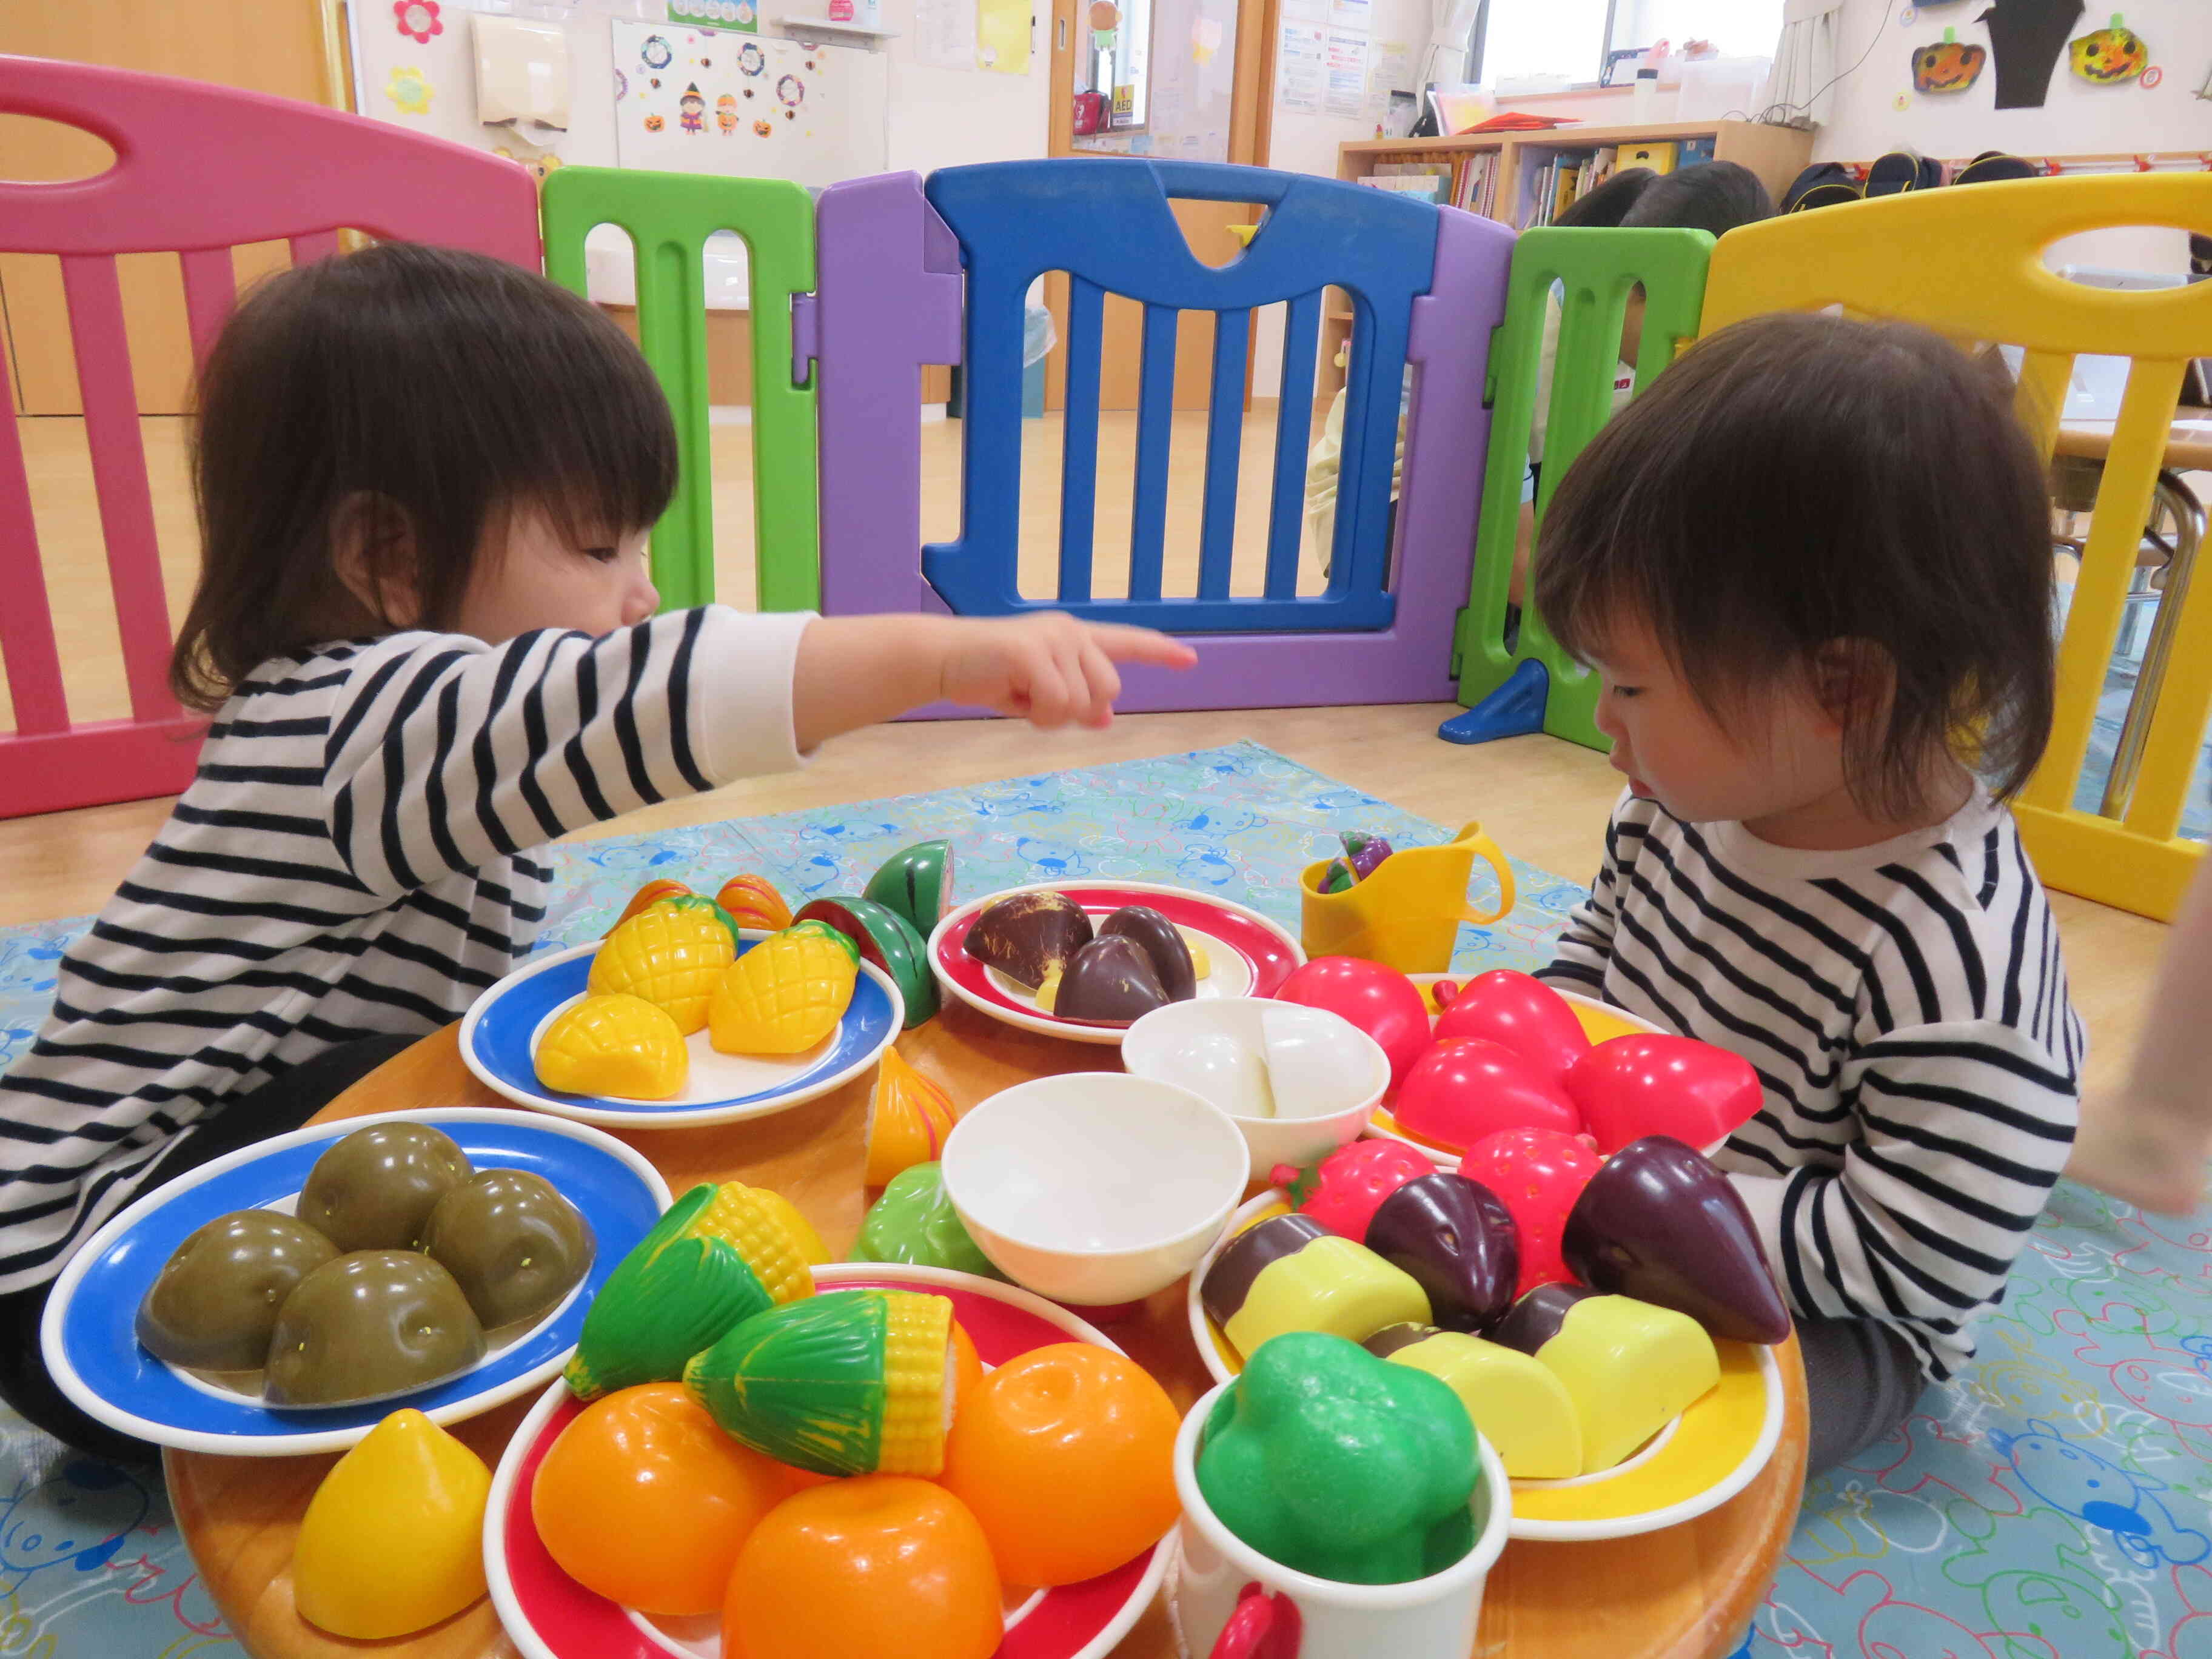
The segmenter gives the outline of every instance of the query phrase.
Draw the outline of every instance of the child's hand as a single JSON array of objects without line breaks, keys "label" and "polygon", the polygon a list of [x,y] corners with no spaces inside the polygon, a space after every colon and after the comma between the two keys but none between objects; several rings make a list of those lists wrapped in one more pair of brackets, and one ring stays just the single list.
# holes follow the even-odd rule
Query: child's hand
[{"label": "child's hand", "polygon": [[1110,726],[1121,682],[1115,663],[1134,662],[1180,669],[1196,662],[1196,652],[1164,634],[1128,626],[1084,623],[1062,612],[1046,612],[997,619],[960,619],[958,633],[949,639],[941,681],[943,696],[956,702],[986,707],[1047,729],[1073,724],[1101,730]]}]

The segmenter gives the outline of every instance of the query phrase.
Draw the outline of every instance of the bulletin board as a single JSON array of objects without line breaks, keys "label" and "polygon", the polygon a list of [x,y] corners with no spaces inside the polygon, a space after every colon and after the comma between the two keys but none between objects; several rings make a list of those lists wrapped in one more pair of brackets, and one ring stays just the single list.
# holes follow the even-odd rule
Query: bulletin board
[{"label": "bulletin board", "polygon": [[816,188],[886,170],[887,58],[872,52],[675,24],[615,21],[611,27],[616,144],[620,166],[659,170],[781,179]]}]

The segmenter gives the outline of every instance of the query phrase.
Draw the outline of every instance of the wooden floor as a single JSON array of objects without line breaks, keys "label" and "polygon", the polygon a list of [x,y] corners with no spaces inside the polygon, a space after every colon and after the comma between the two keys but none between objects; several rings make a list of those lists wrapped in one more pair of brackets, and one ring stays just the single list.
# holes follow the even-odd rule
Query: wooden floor
[{"label": "wooden floor", "polygon": [[[872,728],[833,742],[805,773],[743,783],[621,819],[580,839],[977,783],[1012,775],[1175,752],[1247,738],[1447,826],[1478,817],[1507,850],[1541,867],[1585,881],[1595,869],[1618,779],[1598,754],[1540,735],[1462,749],[1433,737],[1449,706],[1428,706],[1151,715],[1123,719],[1109,732],[1041,733],[1000,721]],[[73,420],[21,422],[73,714],[93,720],[125,714],[113,624],[82,435]],[[0,823],[0,927],[85,913],[99,908],[167,815],[164,799]],[[2130,1048],[2166,929],[2135,916],[2055,894],[2075,1000],[2092,1031],[2091,1084],[2112,1079]],[[196,563],[180,422],[146,421],[147,446],[173,615],[182,613]],[[715,428],[718,591],[736,597],[752,591],[746,428]],[[1024,592],[1046,597],[1058,517],[1056,423],[1029,422],[1024,509]],[[1202,430],[1178,430],[1170,491],[1167,591],[1193,591],[1203,463]],[[1257,591],[1272,431],[1263,416],[1248,428],[1240,487],[1239,591]],[[948,538],[957,528],[956,428],[925,427],[924,534]],[[1100,547],[1127,547],[1128,497],[1109,498],[1102,481],[1132,475],[1127,425],[1108,417],[1101,462]],[[1100,557],[1098,592],[1121,592],[1127,565]],[[1309,553],[1301,586],[1319,582]]]}]

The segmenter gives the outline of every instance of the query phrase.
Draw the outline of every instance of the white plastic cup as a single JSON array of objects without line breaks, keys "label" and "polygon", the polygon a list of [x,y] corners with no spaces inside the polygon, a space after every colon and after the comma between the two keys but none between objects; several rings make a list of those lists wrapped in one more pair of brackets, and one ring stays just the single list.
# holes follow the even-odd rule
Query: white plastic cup
[{"label": "white plastic cup", "polygon": [[1180,1559],[1171,1607],[1185,1659],[1251,1659],[1267,1653],[1294,1653],[1298,1659],[1461,1659],[1473,1650],[1487,1574],[1505,1546],[1510,1516],[1510,1487],[1504,1466],[1487,1440],[1476,1433],[1481,1478],[1470,1501],[1476,1537],[1469,1552],[1450,1567],[1422,1579],[1391,1585],[1351,1584],[1316,1577],[1279,1565],[1244,1544],[1213,1516],[1199,1487],[1194,1469],[1204,1426],[1224,1383],[1200,1398],[1184,1419],[1175,1449],[1175,1476],[1183,1514],[1179,1525]]}]

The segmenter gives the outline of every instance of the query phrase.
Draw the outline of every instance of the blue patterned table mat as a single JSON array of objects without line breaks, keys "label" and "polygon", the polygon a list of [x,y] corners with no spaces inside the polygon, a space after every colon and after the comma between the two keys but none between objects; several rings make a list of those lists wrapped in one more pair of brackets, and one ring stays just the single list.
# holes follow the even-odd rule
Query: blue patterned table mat
[{"label": "blue patterned table mat", "polygon": [[[1981,1328],[1979,1353],[1952,1385],[1930,1392],[1901,1436],[1812,1486],[1785,1565],[1758,1619],[1748,1654],[1844,1659],[2212,1659],[2212,1214],[2162,1221],[2063,1182],[2014,1273],[2003,1309]],[[915,841],[943,836],[954,842],[960,894],[1066,876],[1165,880],[1243,901],[1296,929],[1297,870],[1332,850],[1336,829],[1361,826],[1407,846],[1442,842],[1449,832],[1252,744],[770,817],[559,846],[548,946],[594,937],[642,881],[659,873],[710,888],[743,869],[769,874],[791,897],[856,890],[885,855]],[[173,1659],[234,1648],[194,1575],[154,1472],[85,1463],[0,1412],[0,1659]],[[0,1064],[27,1043],[53,994],[55,961],[88,918],[0,931]],[[1498,927],[1462,933],[1459,970],[1540,963],[1581,888],[1516,861],[1517,906]]]}]

